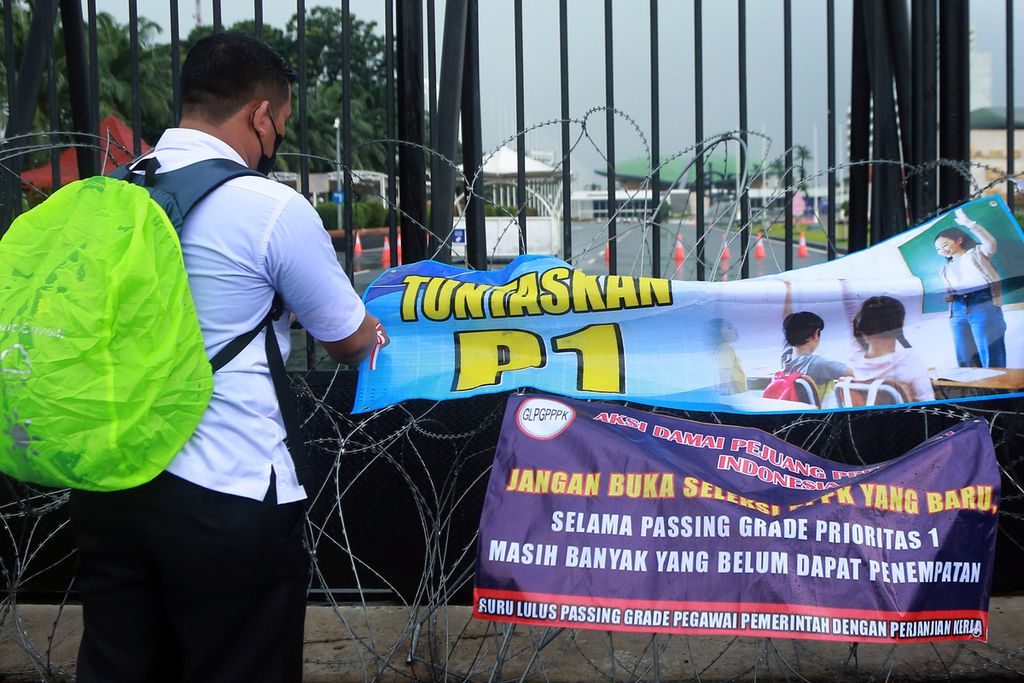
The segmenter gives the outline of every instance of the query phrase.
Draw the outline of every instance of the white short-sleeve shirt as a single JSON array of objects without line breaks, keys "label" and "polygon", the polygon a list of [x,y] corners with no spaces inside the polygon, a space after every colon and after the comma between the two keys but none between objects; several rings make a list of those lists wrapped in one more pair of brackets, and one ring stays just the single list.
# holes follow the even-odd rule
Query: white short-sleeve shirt
[{"label": "white short-sleeve shirt", "polygon": [[[276,292],[281,295],[286,310],[274,326],[285,359],[290,351],[290,315],[292,311],[306,330],[319,340],[334,341],[346,338],[359,328],[366,311],[341,267],[318,214],[300,194],[276,181],[252,175],[229,180],[199,203],[185,219],[181,237],[183,257],[208,356],[212,358],[226,343],[257,326],[266,314]],[[193,436],[167,467],[169,472],[205,488],[262,501],[268,490],[272,470],[275,474],[277,501],[282,504],[303,499],[306,494],[296,477],[295,468],[284,441],[286,435],[266,359],[264,331],[227,365],[215,373],[213,397]],[[224,158],[245,164],[229,145],[208,134],[192,129],[167,129],[151,154],[161,163],[157,173],[171,171],[205,159]]]}]

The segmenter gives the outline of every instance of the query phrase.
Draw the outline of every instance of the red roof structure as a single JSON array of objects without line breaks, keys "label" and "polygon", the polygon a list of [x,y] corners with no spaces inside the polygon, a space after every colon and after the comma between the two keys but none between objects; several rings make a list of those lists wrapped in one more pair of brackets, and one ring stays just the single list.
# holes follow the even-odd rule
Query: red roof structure
[{"label": "red roof structure", "polygon": [[[101,172],[106,172],[135,158],[131,152],[133,145],[133,130],[115,115],[109,115],[101,122],[99,135],[104,139],[97,143],[104,149],[101,153]],[[42,166],[27,171],[21,174],[23,185],[30,189],[36,188],[46,190],[52,189],[52,165],[48,163]],[[71,147],[65,150],[59,155],[60,183],[64,185],[79,179],[77,154],[78,148]],[[146,152],[152,147],[142,140],[142,153]]]}]

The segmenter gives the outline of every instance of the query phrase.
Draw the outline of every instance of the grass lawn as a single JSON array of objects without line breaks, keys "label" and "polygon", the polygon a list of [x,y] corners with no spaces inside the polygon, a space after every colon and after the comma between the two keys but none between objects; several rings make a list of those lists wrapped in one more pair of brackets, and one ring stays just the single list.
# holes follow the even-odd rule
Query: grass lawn
[{"label": "grass lawn", "polygon": [[[813,245],[819,245],[823,247],[827,244],[826,226],[817,224],[798,224],[794,225],[794,242],[799,240],[800,232],[803,231],[807,242]],[[835,245],[838,251],[846,251],[848,243],[848,223],[836,223],[836,230]],[[783,239],[785,235],[785,223],[774,223],[771,228],[769,234],[776,239]]]},{"label": "grass lawn", "polygon": [[[823,246],[827,245],[826,232],[826,226],[818,224],[799,224],[794,225],[794,241],[798,241],[800,232],[802,229],[808,243]],[[848,222],[837,222],[835,243],[837,250],[845,252],[848,246]],[[777,239],[782,239],[785,234],[785,224],[780,222],[772,225],[770,234]],[[1015,216],[1019,225],[1024,226],[1024,212],[1017,211]]]}]

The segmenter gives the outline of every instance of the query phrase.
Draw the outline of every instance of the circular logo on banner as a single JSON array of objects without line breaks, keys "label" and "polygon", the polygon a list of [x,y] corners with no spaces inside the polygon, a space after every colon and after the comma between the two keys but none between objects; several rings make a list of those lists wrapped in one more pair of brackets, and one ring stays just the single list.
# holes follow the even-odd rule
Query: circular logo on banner
[{"label": "circular logo on banner", "polygon": [[522,432],[535,439],[544,440],[552,439],[562,433],[575,418],[575,410],[562,402],[544,398],[531,398],[523,402],[518,411],[517,422],[519,427]]}]

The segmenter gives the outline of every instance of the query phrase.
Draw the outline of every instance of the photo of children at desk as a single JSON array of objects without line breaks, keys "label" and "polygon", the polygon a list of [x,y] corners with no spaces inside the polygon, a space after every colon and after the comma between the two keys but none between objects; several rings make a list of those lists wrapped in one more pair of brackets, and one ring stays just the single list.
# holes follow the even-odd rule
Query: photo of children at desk
[{"label": "photo of children at desk", "polygon": [[854,378],[863,382],[879,379],[888,380],[894,384],[904,393],[906,400],[915,402],[935,400],[935,396],[925,363],[912,348],[903,331],[906,312],[904,305],[893,297],[883,295],[868,298],[861,305],[852,321],[853,335],[859,347],[850,360]]}]

